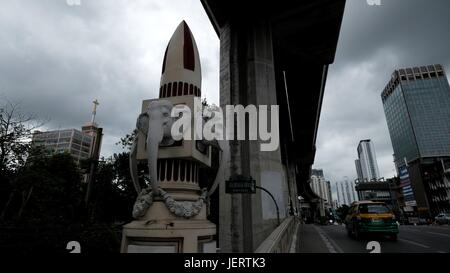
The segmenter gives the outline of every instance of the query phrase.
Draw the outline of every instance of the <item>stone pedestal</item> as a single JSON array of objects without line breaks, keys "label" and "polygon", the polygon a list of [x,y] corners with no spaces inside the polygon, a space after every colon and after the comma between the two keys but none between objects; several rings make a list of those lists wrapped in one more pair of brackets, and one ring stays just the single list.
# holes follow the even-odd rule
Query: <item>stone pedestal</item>
[{"label": "stone pedestal", "polygon": [[155,201],[142,219],[134,221],[124,226],[122,240],[121,253],[216,253],[216,242],[212,239],[216,232],[216,226],[206,219],[206,203],[200,214],[190,219],[186,219],[174,216],[167,208],[163,201]]}]

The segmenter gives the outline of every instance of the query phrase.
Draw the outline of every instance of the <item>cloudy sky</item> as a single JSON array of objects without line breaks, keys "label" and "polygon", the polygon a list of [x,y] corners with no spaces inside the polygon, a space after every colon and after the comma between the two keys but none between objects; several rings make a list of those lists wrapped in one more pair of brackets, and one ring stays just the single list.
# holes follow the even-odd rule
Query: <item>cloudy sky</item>
[{"label": "cloudy sky", "polygon": [[77,0],[0,0],[0,99],[21,102],[23,108],[43,118],[50,118],[44,129],[78,128],[91,119],[92,101],[97,98],[100,103],[96,120],[104,129],[105,138],[102,148],[102,155],[108,156],[115,152],[120,152],[121,148],[115,145],[121,138],[134,129],[136,119],[140,111],[142,100],[158,97],[163,56],[168,42],[180,21],[186,20],[195,36],[201,55],[203,78],[203,92],[209,101],[218,101],[219,89],[219,40],[199,0],[180,0],[176,1],[152,0],[81,0],[81,5],[69,5]]},{"label": "cloudy sky", "polygon": [[[203,74],[203,93],[209,101],[217,103],[219,95],[219,41],[201,5],[199,0],[81,0],[81,5],[68,5],[76,0],[0,0],[0,98],[21,102],[23,108],[44,118],[50,118],[44,129],[77,128],[90,119],[92,100],[97,98],[100,102],[97,119],[106,132],[101,154],[108,156],[121,149],[115,144],[121,137],[132,131],[142,100],[157,97],[163,56],[166,45],[179,22],[184,19],[190,25],[200,50]],[[450,37],[448,27],[450,23],[450,0],[381,0],[382,6],[368,6],[365,0],[348,0],[335,62],[331,67],[327,84],[317,146],[318,150],[315,167],[324,169],[326,178],[332,181],[353,180],[356,175],[354,165],[357,145],[361,139],[372,139],[376,149],[381,175],[387,177],[394,175],[393,153],[382,106],[380,94],[394,69],[408,66],[440,63],[450,71]]]},{"label": "cloudy sky", "polygon": [[335,62],[330,68],[325,94],[317,145],[316,168],[323,168],[326,178],[334,182],[345,180],[346,175],[352,182],[356,177],[354,161],[357,157],[356,149],[360,140],[373,139],[381,175],[387,178],[395,175],[393,160],[393,151],[380,95],[394,70],[403,67],[440,63],[450,72],[450,38],[448,26],[450,26],[450,0],[381,0],[382,6],[368,6],[365,0],[348,0],[339,41]]}]

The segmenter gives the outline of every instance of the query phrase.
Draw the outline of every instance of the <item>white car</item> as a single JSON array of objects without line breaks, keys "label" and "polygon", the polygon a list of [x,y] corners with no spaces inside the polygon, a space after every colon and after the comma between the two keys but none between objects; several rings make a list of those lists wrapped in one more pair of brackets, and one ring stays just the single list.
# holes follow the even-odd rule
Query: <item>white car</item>
[{"label": "white car", "polygon": [[435,220],[437,224],[450,224],[450,213],[440,213],[439,215],[435,217]]}]

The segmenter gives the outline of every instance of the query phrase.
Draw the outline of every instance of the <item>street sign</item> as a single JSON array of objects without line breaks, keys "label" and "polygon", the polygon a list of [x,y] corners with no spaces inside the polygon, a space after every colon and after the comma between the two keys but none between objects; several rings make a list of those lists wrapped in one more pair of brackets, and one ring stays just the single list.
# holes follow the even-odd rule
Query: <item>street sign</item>
[{"label": "street sign", "polygon": [[256,181],[250,177],[250,178],[245,177],[240,175],[230,178],[230,180],[225,181],[226,185],[226,193],[229,194],[255,194],[256,192]]},{"label": "street sign", "polygon": [[412,207],[417,206],[417,202],[415,201],[407,201],[406,203],[405,201],[405,206],[407,206]]}]

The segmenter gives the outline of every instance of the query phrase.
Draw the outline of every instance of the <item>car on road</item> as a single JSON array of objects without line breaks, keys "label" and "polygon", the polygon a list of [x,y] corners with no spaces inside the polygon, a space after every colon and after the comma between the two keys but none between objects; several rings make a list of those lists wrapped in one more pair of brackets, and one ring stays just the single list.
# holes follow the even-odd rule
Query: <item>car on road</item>
[{"label": "car on road", "polygon": [[349,236],[353,236],[358,240],[362,234],[379,234],[388,235],[392,241],[396,241],[399,230],[399,225],[394,214],[390,208],[383,202],[364,201],[354,202],[351,206],[345,220],[345,225]]},{"label": "car on road", "polygon": [[450,213],[441,213],[435,217],[435,222],[438,224],[450,224]]}]

